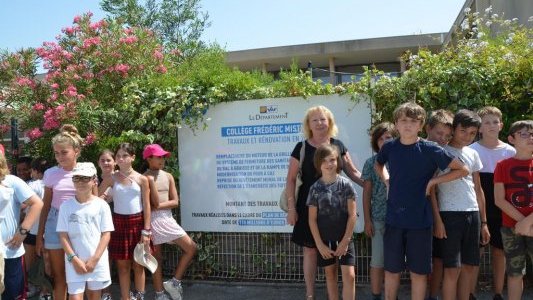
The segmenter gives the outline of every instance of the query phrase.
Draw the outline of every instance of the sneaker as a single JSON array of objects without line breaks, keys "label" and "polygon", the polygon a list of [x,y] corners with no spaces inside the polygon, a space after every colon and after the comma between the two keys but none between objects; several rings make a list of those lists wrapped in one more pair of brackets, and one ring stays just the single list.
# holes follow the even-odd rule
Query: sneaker
[{"label": "sneaker", "polygon": [[493,298],[493,300],[504,300],[503,296],[500,294],[495,294]]},{"label": "sneaker", "polygon": [[27,297],[30,298],[35,296],[39,294],[40,292],[40,288],[30,283],[28,283],[27,290]]},{"label": "sneaker", "polygon": [[112,298],[111,294],[107,293],[103,293],[101,297],[101,300],[112,300]]},{"label": "sneaker", "polygon": [[42,294],[39,296],[39,300],[52,300],[53,298],[51,294]]},{"label": "sneaker", "polygon": [[137,300],[137,293],[135,292],[130,291],[130,300]]},{"label": "sneaker", "polygon": [[173,300],[182,300],[183,290],[180,282],[174,279],[170,279],[170,280],[163,282],[164,289],[168,292]]},{"label": "sneaker", "polygon": [[155,300],[171,300],[171,298],[163,291],[161,292],[156,292],[155,295]]}]

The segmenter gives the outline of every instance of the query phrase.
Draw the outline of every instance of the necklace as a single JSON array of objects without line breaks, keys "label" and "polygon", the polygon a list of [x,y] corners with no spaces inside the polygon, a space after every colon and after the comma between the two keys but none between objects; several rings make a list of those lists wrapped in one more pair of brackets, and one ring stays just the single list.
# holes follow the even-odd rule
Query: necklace
[{"label": "necklace", "polygon": [[125,172],[120,171],[117,173],[120,173],[123,177],[128,178],[134,171],[132,167],[131,169],[129,169],[127,173]]}]

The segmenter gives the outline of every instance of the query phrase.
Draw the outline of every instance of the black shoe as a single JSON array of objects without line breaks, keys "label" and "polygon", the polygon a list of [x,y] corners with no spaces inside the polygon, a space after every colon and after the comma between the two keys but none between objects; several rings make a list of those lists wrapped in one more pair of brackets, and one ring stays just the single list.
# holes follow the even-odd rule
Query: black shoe
[{"label": "black shoe", "polygon": [[477,298],[471,293],[469,296],[469,300],[477,300]]},{"label": "black shoe", "polygon": [[493,298],[493,300],[504,300],[503,296],[500,294],[495,294]]}]

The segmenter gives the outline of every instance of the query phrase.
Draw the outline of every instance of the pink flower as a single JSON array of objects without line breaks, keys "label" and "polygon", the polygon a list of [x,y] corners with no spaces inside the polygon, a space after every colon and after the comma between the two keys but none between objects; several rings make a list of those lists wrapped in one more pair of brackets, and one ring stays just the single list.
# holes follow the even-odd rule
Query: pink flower
[{"label": "pink flower", "polygon": [[63,32],[67,34],[68,35],[73,35],[76,31],[76,29],[72,27],[65,27],[67,28],[63,28],[62,31]]},{"label": "pink flower", "polygon": [[65,110],[65,106],[63,105],[58,105],[55,109],[55,113],[58,114],[59,114]]},{"label": "pink flower", "polygon": [[163,58],[163,54],[158,50],[154,50],[153,57],[158,60],[162,60]]},{"label": "pink flower", "polygon": [[96,135],[93,133],[89,133],[86,137],[84,143],[85,145],[89,145],[95,142],[96,140]]},{"label": "pink flower", "polygon": [[119,72],[123,76],[127,75],[128,72],[130,68],[130,66],[125,64],[119,64],[115,66],[115,71]]},{"label": "pink flower", "polygon": [[50,100],[54,101],[57,100],[58,96],[59,96],[57,92],[56,92],[52,93],[52,94],[50,98]]},{"label": "pink flower", "polygon": [[33,88],[35,87],[35,85],[34,81],[28,78],[24,77],[18,77],[16,81],[19,86],[23,87],[25,86]]},{"label": "pink flower", "polygon": [[99,37],[91,37],[93,38],[88,38],[83,41],[83,48],[88,48],[94,45],[99,45],[101,41]]},{"label": "pink flower", "polygon": [[54,83],[49,86],[53,89],[58,89],[59,88],[59,84],[58,83]]},{"label": "pink flower", "polygon": [[89,28],[95,31],[100,28],[106,25],[106,24],[105,20],[101,20],[95,23],[90,24]]},{"label": "pink flower", "polygon": [[70,84],[62,94],[69,97],[75,97],[77,94],[77,90],[75,86],[71,85]]},{"label": "pink flower", "polygon": [[167,68],[163,65],[159,65],[156,69],[156,71],[163,74],[167,72]]},{"label": "pink flower", "polygon": [[81,16],[78,15],[74,17],[73,23],[79,23],[81,20]]},{"label": "pink flower", "polygon": [[33,105],[33,110],[39,111],[44,109],[44,105],[41,103],[37,103]]},{"label": "pink flower", "polygon": [[46,119],[43,125],[44,129],[47,130],[51,130],[59,127],[60,126],[60,122],[54,117],[53,117]]},{"label": "pink flower", "polygon": [[34,128],[29,131],[28,131],[26,135],[32,140],[34,140],[42,136],[43,134],[43,133],[38,127]]},{"label": "pink flower", "polygon": [[131,44],[137,42],[138,40],[139,39],[135,36],[127,36],[129,37],[121,38],[120,37],[119,42],[127,44]]}]

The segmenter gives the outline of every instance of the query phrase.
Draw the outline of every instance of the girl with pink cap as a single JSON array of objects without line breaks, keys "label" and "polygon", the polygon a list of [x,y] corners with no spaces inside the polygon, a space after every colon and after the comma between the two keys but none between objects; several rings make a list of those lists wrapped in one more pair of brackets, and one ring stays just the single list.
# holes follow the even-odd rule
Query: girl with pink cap
[{"label": "girl with pink cap", "polygon": [[[171,155],[158,144],[150,144],[145,147],[143,153],[143,158],[148,162],[148,170],[143,174],[155,182],[156,191],[151,191],[151,205],[152,209],[151,216],[152,239],[155,250],[154,254],[158,262],[158,267],[156,271],[153,275],[153,283],[156,294],[155,300],[168,299],[162,287],[169,293],[173,300],[182,300],[182,290],[181,281],[197,250],[196,244],[178,224],[172,214],[172,209],[178,207],[179,200],[174,179],[170,173],[163,171],[165,164],[165,158]],[[169,243],[178,245],[183,252],[175,271],[174,277],[166,282],[162,282],[162,244]]]}]

